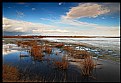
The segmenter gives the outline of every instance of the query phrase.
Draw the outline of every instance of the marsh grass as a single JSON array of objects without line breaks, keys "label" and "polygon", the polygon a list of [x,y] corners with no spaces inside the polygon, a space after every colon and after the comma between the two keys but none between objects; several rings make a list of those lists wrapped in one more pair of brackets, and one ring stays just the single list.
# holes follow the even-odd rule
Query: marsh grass
[{"label": "marsh grass", "polygon": [[69,64],[65,57],[66,56],[63,56],[61,61],[55,61],[55,59],[53,63],[56,68],[64,70],[68,69]]},{"label": "marsh grass", "polygon": [[16,81],[20,80],[19,79],[19,70],[15,67],[8,65],[4,64],[3,67],[2,78],[3,76],[3,82]]},{"label": "marsh grass", "polygon": [[62,43],[58,43],[60,44],[56,44],[55,47],[60,48],[64,46],[64,44]]},{"label": "marsh grass", "polygon": [[51,54],[52,50],[52,48],[48,46],[45,46],[45,50],[44,51],[49,54]]},{"label": "marsh grass", "polygon": [[91,56],[90,56],[86,58],[85,58],[83,62],[81,63],[83,66],[81,69],[83,77],[84,76],[90,76],[91,75],[95,65],[93,61]]},{"label": "marsh grass", "polygon": [[71,48],[73,47],[68,46],[64,46],[63,49],[69,52],[70,52],[75,49]]},{"label": "marsh grass", "polygon": [[20,46],[24,48],[24,46],[32,46],[37,45],[37,41],[36,40],[32,40],[30,41],[18,41],[15,43],[19,46]]},{"label": "marsh grass", "polygon": [[92,54],[84,50],[76,50],[73,48],[69,46],[65,46],[64,45],[63,50],[66,50],[69,54],[71,56],[76,59],[82,59],[86,58],[90,55],[91,57]]},{"label": "marsh grass", "polygon": [[[67,54],[70,54],[70,56],[76,59],[80,59],[83,60],[79,63],[82,65],[81,71],[83,76],[90,76],[92,73],[94,67],[94,63],[93,61],[90,53],[84,50],[75,50],[73,46],[72,47],[70,46],[64,46],[64,44],[62,43],[58,43],[60,44],[54,44],[53,43],[54,47],[59,48],[61,48],[69,53]],[[24,49],[24,46],[28,46],[31,47],[31,54],[34,58],[34,60],[44,60],[43,55],[43,51],[49,54],[53,53],[52,52],[52,48],[48,45],[47,46],[48,42],[45,42],[46,45],[42,46],[43,45],[39,45],[38,46],[37,41],[20,41],[17,43],[20,47],[21,45]],[[69,66],[69,61],[68,63],[67,57],[63,56],[61,61],[52,60],[54,61],[51,60],[53,59],[47,59],[45,60],[49,63],[48,64],[52,61],[52,66],[54,65],[55,68],[62,70],[67,70]],[[79,62],[78,60],[77,62]]]},{"label": "marsh grass", "polygon": [[95,65],[92,58],[92,54],[84,50],[75,50],[74,48],[67,46],[66,45],[63,49],[70,53],[70,57],[71,56],[76,59],[82,59],[82,61],[80,63],[82,67],[81,69],[82,73],[83,76],[87,76],[87,77],[91,75],[93,70],[95,66]]},{"label": "marsh grass", "polygon": [[68,62],[62,62],[56,61],[53,63],[55,67],[60,69],[64,70],[68,68]]}]

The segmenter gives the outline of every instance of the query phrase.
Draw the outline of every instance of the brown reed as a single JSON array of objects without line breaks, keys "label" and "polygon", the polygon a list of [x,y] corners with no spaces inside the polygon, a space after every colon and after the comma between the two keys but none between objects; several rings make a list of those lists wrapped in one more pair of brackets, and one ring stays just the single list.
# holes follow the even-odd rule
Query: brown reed
[{"label": "brown reed", "polygon": [[54,63],[53,63],[55,67],[59,68],[60,69],[64,70],[68,69],[68,61],[66,61],[66,57],[64,55],[62,58],[62,61],[54,61]]},{"label": "brown reed", "polygon": [[49,54],[51,54],[52,50],[52,48],[48,46],[45,46],[45,50],[44,51]]},{"label": "brown reed", "polygon": [[2,74],[3,80],[4,82],[15,81],[19,80],[19,72],[17,68],[9,65],[5,65],[4,63],[3,67],[3,71]]},{"label": "brown reed", "polygon": [[64,44],[62,43],[58,43],[60,44],[56,44],[55,47],[60,48],[64,46]]},{"label": "brown reed", "polygon": [[91,75],[95,65],[94,64],[94,63],[91,56],[86,58],[85,58],[83,62],[81,63],[83,66],[81,69],[83,77],[84,76],[90,76]]}]

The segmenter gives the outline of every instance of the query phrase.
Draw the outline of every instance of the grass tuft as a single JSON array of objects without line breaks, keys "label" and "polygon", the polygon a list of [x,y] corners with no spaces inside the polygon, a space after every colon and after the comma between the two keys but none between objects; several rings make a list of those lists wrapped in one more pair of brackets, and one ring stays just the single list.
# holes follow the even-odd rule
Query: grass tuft
[{"label": "grass tuft", "polygon": [[2,74],[3,80],[4,82],[11,81],[15,81],[19,80],[19,72],[17,68],[9,65],[3,65],[3,70]]}]

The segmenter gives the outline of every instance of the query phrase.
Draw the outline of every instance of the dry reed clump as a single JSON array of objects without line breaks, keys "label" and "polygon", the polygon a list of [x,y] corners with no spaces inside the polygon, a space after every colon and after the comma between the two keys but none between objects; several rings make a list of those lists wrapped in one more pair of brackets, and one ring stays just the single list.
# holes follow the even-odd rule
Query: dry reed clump
[{"label": "dry reed clump", "polygon": [[58,43],[60,44],[56,44],[55,47],[60,48],[64,46],[64,44],[62,43]]},{"label": "dry reed clump", "polygon": [[79,55],[81,55],[81,59],[84,59],[92,55],[91,54],[91,53],[88,52],[84,50],[81,50],[76,53]]},{"label": "dry reed clump", "polygon": [[62,58],[62,61],[58,62],[60,61],[56,61],[52,64],[56,65],[54,66],[60,69],[65,70],[68,68],[68,61],[67,63],[66,59],[64,55]]},{"label": "dry reed clump", "polygon": [[5,82],[10,81],[15,81],[19,80],[19,72],[17,68],[9,65],[3,65],[3,75],[2,73],[3,77],[3,81]]},{"label": "dry reed clump", "polygon": [[40,46],[34,45],[36,46],[32,46],[31,50],[31,54],[34,56],[41,56],[42,58],[42,47]]},{"label": "dry reed clump", "polygon": [[28,46],[32,46],[37,45],[37,41],[36,40],[32,40],[30,41],[18,41],[16,42],[18,46],[23,46],[21,47]]},{"label": "dry reed clump", "polygon": [[32,40],[29,42],[31,47],[37,45],[37,41],[36,40]]},{"label": "dry reed clump", "polygon": [[28,41],[24,43],[29,46],[33,46],[37,45],[37,41],[35,40],[30,40],[32,41]]},{"label": "dry reed clump", "polygon": [[68,68],[68,62],[63,62],[55,61],[54,64],[57,68],[62,69],[64,70]]},{"label": "dry reed clump", "polygon": [[30,42],[28,41],[23,41],[22,44],[23,49],[24,48],[30,46]]},{"label": "dry reed clump", "polygon": [[45,46],[45,50],[44,51],[49,54],[51,54],[52,50],[52,48],[48,46]]},{"label": "dry reed clump", "polygon": [[85,58],[83,62],[81,63],[83,66],[81,70],[82,70],[82,75],[85,76],[90,76],[91,75],[94,68],[94,63],[91,56],[86,58]]},{"label": "dry reed clump", "polygon": [[16,42],[18,46],[21,46],[23,48],[30,46],[31,46],[31,45],[30,41],[19,41],[17,42]]},{"label": "dry reed clump", "polygon": [[67,50],[65,51],[72,53],[74,50],[75,49],[69,46],[65,46],[64,45],[63,50]]},{"label": "dry reed clump", "polygon": [[71,56],[75,58],[76,59],[84,59],[92,55],[91,54],[91,53],[88,52],[84,50],[74,50],[71,52]]},{"label": "dry reed clump", "polygon": [[43,60],[42,56],[34,56],[34,60],[38,60],[41,61]]},{"label": "dry reed clump", "polygon": [[22,41],[21,43],[21,41],[17,41],[16,44],[19,46],[21,46]]}]

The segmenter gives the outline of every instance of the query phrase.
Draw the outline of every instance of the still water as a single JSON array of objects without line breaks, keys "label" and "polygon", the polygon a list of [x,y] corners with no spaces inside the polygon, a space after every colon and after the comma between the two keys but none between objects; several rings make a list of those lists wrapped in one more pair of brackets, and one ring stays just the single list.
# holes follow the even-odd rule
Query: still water
[{"label": "still water", "polygon": [[[44,81],[72,81],[74,82],[79,81],[85,81],[85,79],[82,79],[81,73],[81,69],[79,68],[75,65],[69,63],[69,67],[68,70],[62,70],[56,69],[52,63],[52,61],[49,61],[45,59],[49,58],[53,59],[57,61],[61,60],[62,56],[66,53],[60,49],[56,48],[53,48],[53,50],[51,54],[45,54],[44,59],[44,60],[40,61],[42,60],[37,60],[37,59],[35,60],[33,56],[30,55],[30,53],[24,50],[20,51],[22,50],[10,50],[7,52],[3,54],[3,64],[8,64],[13,66],[17,66],[15,67],[19,68],[23,75],[24,76],[20,78],[22,79],[31,80],[35,81],[33,80]],[[29,55],[26,57],[20,57],[20,54]],[[61,53],[57,55],[54,53],[59,52],[62,51]]]}]

